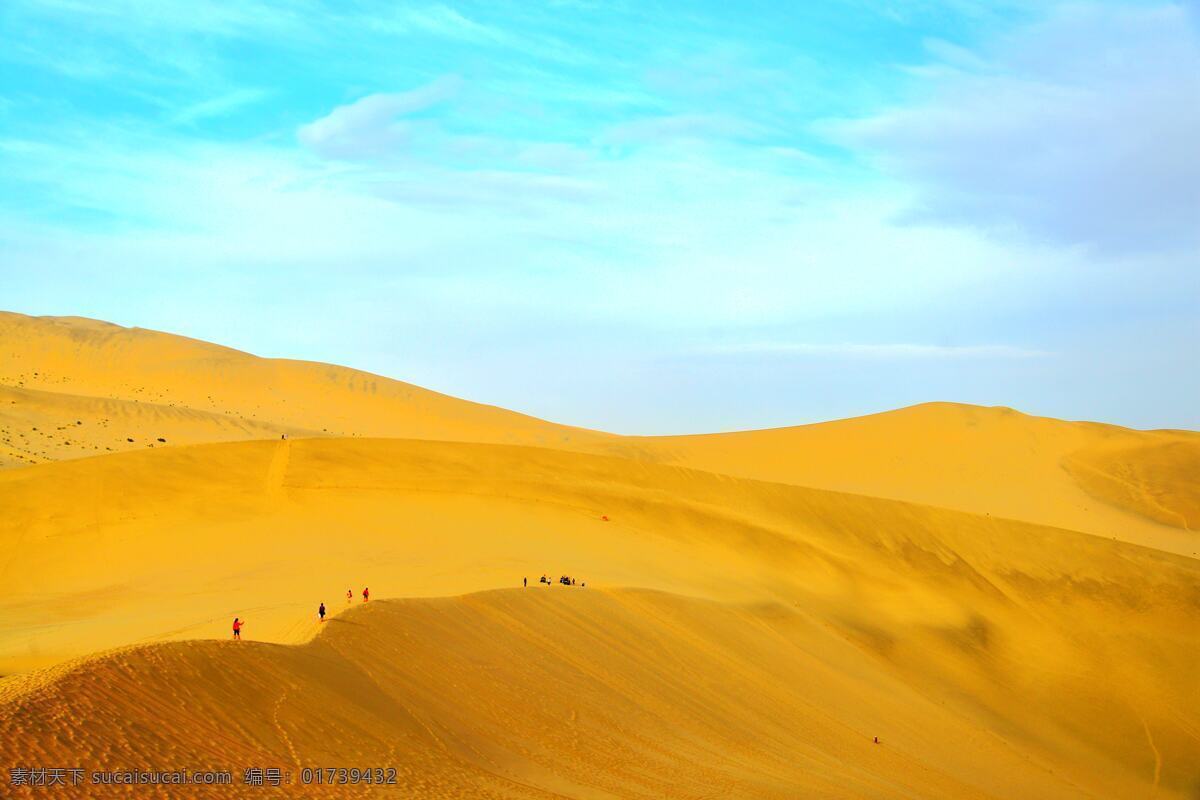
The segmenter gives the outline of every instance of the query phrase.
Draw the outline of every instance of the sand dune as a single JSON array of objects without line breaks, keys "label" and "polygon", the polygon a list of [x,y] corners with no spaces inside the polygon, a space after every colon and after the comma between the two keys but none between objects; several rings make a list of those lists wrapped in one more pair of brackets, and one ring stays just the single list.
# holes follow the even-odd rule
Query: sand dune
[{"label": "sand dune", "polygon": [[[1200,787],[1200,568],[1196,552],[1196,433],[1126,429],[1029,417],[1009,410],[937,404],[823,425],[712,436],[631,438],[569,428],[337,367],[260,358],[191,340],[85,320],[0,314],[0,506],[0,712],[5,760],[14,765],[215,769],[314,766],[397,767],[399,796],[528,797],[1191,797]],[[387,796],[388,790],[309,790],[299,796]],[[541,574],[574,576],[588,588],[537,585]],[[234,614],[247,619],[246,642],[224,642]],[[159,793],[158,797],[241,796],[234,790]],[[347,603],[365,585],[387,602]],[[335,615],[322,627],[314,615],[322,600]]]},{"label": "sand dune", "polygon": [[[0,711],[7,735],[0,747],[5,763],[78,763],[81,753],[114,764],[143,764],[150,753],[160,763],[220,770],[239,764],[277,767],[299,783],[303,769],[331,765],[394,765],[397,785],[372,796],[423,797],[795,797],[1052,798],[1140,796],[1145,787],[1115,769],[1093,772],[1083,761],[1065,760],[1014,730],[998,734],[946,701],[909,687],[862,654],[856,646],[800,611],[783,606],[740,607],[641,591],[554,588],[491,592],[459,598],[371,603],[327,622],[320,638],[299,648],[241,642],[192,642],[121,651],[84,662],[46,685],[7,684]],[[227,789],[161,792],[164,797],[228,796]],[[80,715],[93,723],[79,730],[70,723]],[[367,796],[362,788],[334,796]],[[309,787],[302,796],[328,796]]]},{"label": "sand dune", "polygon": [[[317,435],[402,437],[554,446],[608,438],[606,434],[550,423],[510,411],[454,398],[398,381],[335,365],[258,357],[229,348],[169,334],[72,317],[32,317],[0,311],[0,385],[49,392],[193,410],[226,417],[240,425],[265,426],[274,431],[306,431]],[[237,439],[214,427],[212,441]],[[121,444],[101,436],[87,444]],[[94,426],[85,424],[79,434],[89,437]],[[144,430],[126,434],[148,436],[154,431]]]},{"label": "sand dune", "polygon": [[323,436],[320,432],[265,421],[261,422],[180,406],[42,391],[0,385],[0,469],[11,467],[132,450],[200,443],[281,438],[282,433],[292,436]]},{"label": "sand dune", "polygon": [[366,436],[524,444],[673,464],[739,476],[891,498],[1069,528],[1189,555],[1196,554],[1200,491],[1191,476],[1200,462],[1200,434],[1187,431],[1136,431],[1116,426],[1033,417],[1009,409],[934,403],[858,418],[790,428],[690,436],[624,437],[560,425],[442,395],[404,383],[332,365],[264,358],[179,336],[72,317],[36,317],[0,312],[0,468],[133,449],[280,436]]},{"label": "sand dune", "polygon": [[[343,586],[370,585],[377,595],[444,595],[515,583],[524,575],[572,573],[596,588],[631,584],[729,604],[772,604],[804,616],[855,652],[868,683],[888,676],[933,701],[952,705],[964,721],[1034,747],[1083,786],[1095,774],[1115,786],[1152,785],[1158,752],[1160,787],[1181,791],[1197,776],[1197,613],[1200,608],[1200,562],[1097,537],[929,507],[545,449],[416,441],[315,439],[180,447],[30,467],[0,475],[0,503],[12,510],[1,536],[9,543],[0,663],[14,672],[126,642],[223,636],[234,613],[249,619],[248,634],[259,640],[300,643],[316,632],[315,603],[344,609]],[[802,693],[813,676],[781,665],[779,691]],[[629,646],[677,647],[648,638],[621,622]],[[66,510],[53,501],[63,494],[82,500]],[[763,726],[787,725],[785,717],[765,715]],[[723,680],[716,670],[697,685],[716,686]]]},{"label": "sand dune", "polygon": [[1026,415],[1007,408],[990,408],[944,403],[931,403],[876,415],[789,428],[694,436],[625,438],[601,444],[602,449],[613,454],[705,469],[747,477],[898,499],[1074,529],[1193,556],[1200,548],[1194,531],[1200,514],[1200,484],[1192,478],[1200,461],[1200,434],[1187,431],[1138,431],[1090,422],[1070,422]]},{"label": "sand dune", "polygon": [[1109,441],[1073,452],[1063,459],[1063,466],[1080,487],[1098,500],[1163,524],[1195,532],[1200,531],[1200,478],[1200,442],[1194,434],[1165,435],[1158,440],[1128,441]]}]

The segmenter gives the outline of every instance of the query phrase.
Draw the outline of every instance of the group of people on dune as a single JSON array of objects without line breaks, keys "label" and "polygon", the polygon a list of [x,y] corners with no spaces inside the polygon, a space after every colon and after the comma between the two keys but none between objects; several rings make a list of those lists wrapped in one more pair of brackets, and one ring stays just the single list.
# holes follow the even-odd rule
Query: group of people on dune
[{"label": "group of people on dune", "polygon": [[[233,638],[240,641],[240,633],[245,621],[236,616],[232,624]],[[558,579],[559,584],[570,586],[576,585],[576,580],[571,577],[564,575]],[[325,603],[321,602],[317,612],[321,623],[325,618],[327,613]],[[544,573],[539,579],[539,583],[553,585],[554,581]],[[353,601],[353,589],[347,589],[346,596],[347,604]],[[369,600],[369,588],[362,589],[362,600],[365,602]],[[528,587],[528,579],[526,576],[523,580],[523,586]],[[580,585],[586,588],[586,581]]]},{"label": "group of people on dune", "polygon": [[[564,575],[558,579],[559,584],[571,586],[577,585],[575,579]],[[539,578],[539,583],[549,585],[553,585],[553,581],[548,575],[544,574]],[[528,579],[526,576],[523,580],[523,587],[528,587]],[[581,586],[586,588],[586,582],[582,582]]]},{"label": "group of people on dune", "polygon": [[[240,632],[245,623],[245,621],[236,616],[232,624],[233,638],[240,641]],[[321,602],[318,609],[318,615],[321,622],[323,622],[326,616],[326,607],[323,601]],[[367,602],[369,599],[370,592],[368,587],[364,587],[361,594],[363,602]],[[353,593],[352,589],[347,589],[346,595],[347,603],[352,602],[353,597]]]}]

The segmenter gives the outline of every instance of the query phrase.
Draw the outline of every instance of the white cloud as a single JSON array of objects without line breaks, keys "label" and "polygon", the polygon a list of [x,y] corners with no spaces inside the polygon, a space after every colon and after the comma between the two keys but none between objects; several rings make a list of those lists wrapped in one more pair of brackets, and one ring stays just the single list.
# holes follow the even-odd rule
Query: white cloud
[{"label": "white cloud", "polygon": [[381,179],[370,182],[370,189],[376,196],[407,205],[448,209],[487,206],[498,212],[528,213],[536,208],[563,202],[572,203],[587,203],[599,199],[604,192],[600,186],[590,181],[561,176],[498,171],[456,172],[451,180],[437,180],[428,175],[419,176],[414,179]]},{"label": "white cloud", "polygon": [[956,68],[962,68],[976,70],[987,70],[987,62],[966,48],[948,41],[935,37],[929,37],[924,40],[923,44],[927,52],[941,63]]},{"label": "white cloud", "polygon": [[367,159],[393,154],[404,144],[411,128],[401,117],[444,102],[457,92],[462,81],[455,76],[443,76],[425,85],[406,92],[372,94],[346,105],[337,107],[326,116],[301,126],[297,133],[299,141],[309,149],[324,157],[348,160]]},{"label": "white cloud", "polygon": [[224,116],[243,108],[259,102],[268,96],[268,92],[262,89],[252,88],[241,88],[188,106],[175,113],[171,118],[173,122],[181,124],[190,124],[201,120]]},{"label": "white cloud", "polygon": [[1070,5],[1039,25],[1008,36],[973,59],[951,44],[933,42],[931,50],[944,59],[939,67],[923,71],[925,101],[865,118],[827,126],[836,138],[869,154],[885,171],[918,189],[918,203],[909,214],[916,218],[1019,232],[1059,243],[1084,244],[1118,253],[1193,247],[1200,243],[1200,40],[1190,30],[1183,8],[1176,7],[1106,9]]},{"label": "white cloud", "polygon": [[507,42],[509,37],[500,31],[472,20],[453,8],[440,4],[430,6],[399,8],[388,16],[371,16],[366,23],[372,28],[383,33],[402,34],[419,32],[471,42]]},{"label": "white cloud", "polygon": [[846,343],[748,342],[739,344],[717,345],[701,349],[701,353],[717,355],[783,355],[845,358],[913,359],[944,358],[1037,358],[1052,355],[1046,351],[1003,345],[942,345],[899,343],[874,344]]},{"label": "white cloud", "polygon": [[290,33],[307,26],[305,16],[286,3],[275,0],[246,0],[236,3],[225,3],[218,0],[195,0],[185,4],[165,2],[148,4],[135,0],[110,0],[104,3],[95,3],[82,0],[11,0],[16,13],[33,18],[71,20],[92,30],[102,29],[135,39],[149,31],[160,34],[182,32],[235,37],[248,37],[261,32]]},{"label": "white cloud", "polygon": [[294,44],[317,42],[326,33],[313,24],[313,16],[283,0],[243,0],[234,4],[217,0],[194,0],[186,3],[115,0],[100,3],[77,0],[6,0],[0,18],[6,45],[0,52],[0,60],[35,66],[75,80],[106,81],[105,90],[119,89],[137,95],[141,89],[166,85],[185,79],[189,87],[210,84],[223,78],[216,50],[211,47],[214,40],[252,40],[257,37]]},{"label": "white cloud", "polygon": [[670,115],[636,120],[615,125],[606,130],[599,138],[600,143],[620,145],[643,143],[659,144],[682,140],[757,139],[766,134],[769,130],[756,122],[730,115],[707,113]]}]

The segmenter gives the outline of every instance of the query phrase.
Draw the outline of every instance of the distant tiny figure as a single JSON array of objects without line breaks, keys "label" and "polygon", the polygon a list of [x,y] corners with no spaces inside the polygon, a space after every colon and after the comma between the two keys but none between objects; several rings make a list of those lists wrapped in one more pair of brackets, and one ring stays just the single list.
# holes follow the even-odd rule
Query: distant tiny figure
[{"label": "distant tiny figure", "polygon": [[527,588],[527,584],[528,580],[527,577],[524,577],[523,580],[523,587]]},{"label": "distant tiny figure", "polygon": [[319,607],[318,613],[321,621],[323,622],[324,618],[325,618],[326,612],[325,604],[322,602]]},{"label": "distant tiny figure", "polygon": [[369,588],[364,588],[362,592],[362,596],[364,601],[365,602],[369,600]]},{"label": "distant tiny figure", "polygon": [[576,580],[573,578],[571,578],[571,584],[573,587],[576,583]]},{"label": "distant tiny figure", "polygon": [[880,743],[879,742],[878,738],[876,735],[873,739],[873,743],[876,744]]},{"label": "distant tiny figure", "polygon": [[602,521],[609,521],[609,517],[606,515],[602,515],[601,518]]},{"label": "distant tiny figure", "polygon": [[244,623],[238,618],[236,616],[232,624],[233,636],[234,639],[240,640],[240,631]]},{"label": "distant tiny figure", "polygon": [[346,598],[348,603],[352,601],[352,590],[348,589],[346,593]]},{"label": "distant tiny figure", "polygon": [[281,440],[287,440],[288,437],[286,433],[285,433],[281,435]]}]

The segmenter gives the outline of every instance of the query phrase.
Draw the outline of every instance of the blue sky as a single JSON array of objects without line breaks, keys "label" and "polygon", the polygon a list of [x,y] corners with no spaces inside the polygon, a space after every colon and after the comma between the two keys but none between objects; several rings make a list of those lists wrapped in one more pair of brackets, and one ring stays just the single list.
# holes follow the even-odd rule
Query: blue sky
[{"label": "blue sky", "polygon": [[1197,4],[913,1],[901,3],[451,2],[439,3],[6,0],[0,17],[0,308],[35,314],[74,314],[181,333],[268,355],[338,362],[552,419],[628,433],[685,432],[794,424],[937,400],[1009,405],[1029,412],[1146,427],[1200,427],[1200,10]]}]

